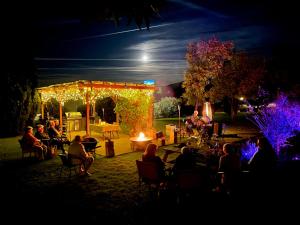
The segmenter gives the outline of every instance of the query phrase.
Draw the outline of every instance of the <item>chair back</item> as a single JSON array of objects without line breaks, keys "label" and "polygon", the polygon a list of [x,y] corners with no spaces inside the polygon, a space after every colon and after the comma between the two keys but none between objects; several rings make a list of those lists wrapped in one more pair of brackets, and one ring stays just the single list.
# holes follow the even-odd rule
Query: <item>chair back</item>
[{"label": "chair back", "polygon": [[20,139],[18,140],[20,145],[23,151],[24,150],[30,149],[26,144],[24,140],[22,139]]},{"label": "chair back", "polygon": [[205,178],[204,174],[199,171],[195,170],[181,170],[177,172],[176,177],[176,181],[178,189],[183,190],[204,189],[208,185],[207,182],[208,182]]},{"label": "chair back", "polygon": [[32,146],[28,146],[25,141],[26,140],[21,139],[17,140],[19,141],[20,146],[23,153],[28,153],[35,152]]},{"label": "chair back", "polygon": [[71,162],[68,158],[68,155],[66,154],[58,154],[58,155],[61,159],[62,162],[64,166],[69,166],[67,167],[71,166]]},{"label": "chair back", "polygon": [[151,183],[155,184],[159,183],[161,179],[160,174],[160,172],[157,164],[152,162],[146,162],[138,160],[136,160],[137,170],[138,170],[139,180],[149,184]]}]

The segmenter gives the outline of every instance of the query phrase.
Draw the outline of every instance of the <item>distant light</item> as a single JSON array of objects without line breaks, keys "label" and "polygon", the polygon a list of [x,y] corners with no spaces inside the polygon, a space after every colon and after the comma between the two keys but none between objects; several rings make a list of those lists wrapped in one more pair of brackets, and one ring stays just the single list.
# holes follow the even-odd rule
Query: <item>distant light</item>
[{"label": "distant light", "polygon": [[146,54],[145,53],[142,57],[142,61],[147,62],[149,59],[148,55]]},{"label": "distant light", "polygon": [[275,108],[276,107],[276,103],[270,103],[266,106],[269,108]]},{"label": "distant light", "polygon": [[147,85],[154,85],[155,84],[155,80],[144,80],[144,82],[143,83]]},{"label": "distant light", "polygon": [[239,100],[242,101],[244,100],[244,97],[240,97]]}]

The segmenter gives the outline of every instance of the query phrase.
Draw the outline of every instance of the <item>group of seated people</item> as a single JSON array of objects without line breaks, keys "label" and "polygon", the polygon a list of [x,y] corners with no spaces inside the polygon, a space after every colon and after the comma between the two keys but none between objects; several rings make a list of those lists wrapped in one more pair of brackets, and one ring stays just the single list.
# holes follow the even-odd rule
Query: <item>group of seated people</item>
[{"label": "group of seated people", "polygon": [[24,130],[24,134],[21,140],[22,144],[23,142],[23,147],[28,149],[30,148],[35,152],[37,157],[39,160],[43,160],[46,155],[47,155],[48,147],[39,139],[33,135],[33,127],[29,126],[27,126]]},{"label": "group of seated people", "polygon": [[53,146],[57,146],[57,148],[62,150],[63,153],[65,153],[64,144],[66,144],[70,145],[70,142],[67,137],[63,135],[61,130],[59,126],[59,122],[54,120],[50,120],[52,121],[49,121],[49,126],[46,133],[44,125],[40,124],[37,125],[37,129],[34,135],[33,132],[33,127],[29,126],[27,126],[24,130],[24,134],[21,140],[27,148],[31,148],[34,150],[36,150],[38,158],[41,159],[45,158],[45,156],[49,156],[50,157],[52,153],[51,150]]},{"label": "group of seated people", "polygon": [[204,127],[211,122],[209,117],[206,115],[204,115],[201,117],[198,116],[198,112],[196,109],[193,114],[194,115],[188,116],[185,122],[186,127],[186,131],[188,135],[189,136],[190,136],[195,133],[194,132],[193,129],[195,129],[199,132],[206,128]]},{"label": "group of seated people", "polygon": [[159,156],[156,155],[157,149],[157,145],[153,143],[149,143],[151,144],[148,144],[145,151],[142,156],[142,161],[155,163],[158,166],[159,174],[163,182],[169,183],[167,184],[173,186],[175,181],[176,183],[176,178],[179,172],[182,171],[190,170],[190,171],[195,169],[200,172],[205,170],[205,168],[201,166],[197,166],[196,163],[196,158],[194,157],[194,153],[191,149],[186,146],[182,147],[181,152],[181,153],[176,159],[174,162],[173,166],[170,168],[166,168],[166,160],[162,160]]},{"label": "group of seated people", "polygon": [[[44,126],[40,124],[37,126],[37,130],[34,136],[33,133],[33,127],[29,126],[25,127],[25,132],[21,141],[27,146],[33,149],[36,153],[38,159],[43,160],[45,156],[49,155],[48,150],[49,152],[52,145],[57,145],[63,147],[63,144],[66,143],[70,145],[68,149],[68,156],[72,163],[76,164],[81,163],[80,174],[91,175],[88,171],[94,160],[93,156],[89,153],[87,153],[83,144],[82,143],[83,139],[78,134],[74,139],[72,143],[66,138],[61,136],[58,130],[55,128],[54,123],[50,122],[50,127],[47,134],[44,130]],[[62,147],[63,153],[67,153],[66,152]]]},{"label": "group of seated people", "polygon": [[[165,162],[160,157],[156,155],[157,146],[150,142],[142,156],[143,161],[153,162],[157,164],[160,170],[162,181],[169,181],[175,178],[178,171],[187,170],[198,170],[207,173],[207,177],[208,186],[223,191],[228,194],[236,193],[238,187],[239,189],[240,176],[243,169],[240,152],[232,143],[225,143],[221,149],[222,153],[218,155],[218,160],[216,170],[212,169],[209,164],[200,167],[193,151],[187,146],[181,147],[181,154],[175,159],[175,163],[171,169],[171,178],[166,176]],[[257,140],[257,145],[258,149],[252,157],[247,163],[247,167],[246,172],[250,172],[251,176],[251,181],[254,183],[262,183],[266,181],[274,171],[277,163],[277,155],[265,137],[262,137]]]}]

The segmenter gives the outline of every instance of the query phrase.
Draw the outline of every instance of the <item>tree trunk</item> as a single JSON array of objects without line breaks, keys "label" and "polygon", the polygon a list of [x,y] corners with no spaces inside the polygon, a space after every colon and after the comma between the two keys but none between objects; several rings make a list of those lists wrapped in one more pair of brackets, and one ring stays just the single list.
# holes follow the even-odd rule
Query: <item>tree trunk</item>
[{"label": "tree trunk", "polygon": [[224,97],[223,102],[224,109],[223,107],[224,112],[228,114],[229,115],[231,115],[231,104],[228,97]]},{"label": "tree trunk", "polygon": [[231,98],[231,104],[230,102],[231,108],[231,115],[230,113],[232,121],[236,121],[237,117],[238,107],[238,100],[235,98]]}]

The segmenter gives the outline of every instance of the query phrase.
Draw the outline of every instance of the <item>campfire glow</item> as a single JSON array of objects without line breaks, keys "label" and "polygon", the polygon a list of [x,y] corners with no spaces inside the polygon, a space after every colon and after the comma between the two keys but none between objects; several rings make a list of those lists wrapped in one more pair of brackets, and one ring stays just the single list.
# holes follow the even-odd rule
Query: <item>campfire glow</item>
[{"label": "campfire glow", "polygon": [[140,132],[138,136],[134,137],[132,137],[130,138],[132,150],[134,151],[135,150],[143,150],[143,151],[145,150],[147,145],[152,142],[152,138],[148,137],[145,137],[145,134],[141,132]]},{"label": "campfire glow", "polygon": [[137,139],[138,141],[142,141],[146,140],[145,136],[143,132],[140,132],[138,138]]}]

